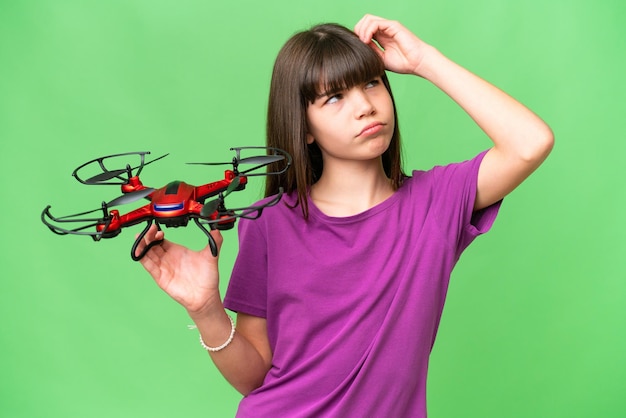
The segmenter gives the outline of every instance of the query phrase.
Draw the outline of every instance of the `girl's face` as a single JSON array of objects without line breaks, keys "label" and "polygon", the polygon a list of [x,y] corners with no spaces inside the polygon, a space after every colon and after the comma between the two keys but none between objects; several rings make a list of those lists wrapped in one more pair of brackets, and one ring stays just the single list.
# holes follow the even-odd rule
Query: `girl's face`
[{"label": "girl's face", "polygon": [[307,107],[307,120],[308,126],[307,143],[316,143],[322,152],[325,164],[330,163],[332,159],[341,160],[372,160],[381,156],[388,148],[395,128],[394,123],[394,113],[392,99],[379,76],[372,81],[337,92],[326,92],[317,97],[315,101]]}]

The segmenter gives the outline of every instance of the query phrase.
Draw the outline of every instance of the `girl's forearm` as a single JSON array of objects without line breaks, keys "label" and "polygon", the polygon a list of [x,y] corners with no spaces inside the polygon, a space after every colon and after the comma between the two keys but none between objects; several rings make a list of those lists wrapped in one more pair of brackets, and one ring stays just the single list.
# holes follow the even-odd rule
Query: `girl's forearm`
[{"label": "girl's forearm", "polygon": [[450,60],[433,47],[428,47],[425,56],[417,70],[417,74],[433,83],[461,106],[488,136],[500,151],[512,154],[525,161],[542,161],[549,151],[552,138],[552,133],[549,127],[536,115],[526,107],[501,90]]},{"label": "girl's forearm", "polygon": [[[235,332],[232,340],[223,350],[209,353],[215,365],[229,383],[244,396],[261,385],[269,369],[270,363],[263,358],[257,349],[241,333]],[[200,315],[196,313],[189,313],[196,325],[205,344],[211,347],[218,347],[227,341],[232,331],[232,324],[223,307],[212,309],[212,312]]]}]

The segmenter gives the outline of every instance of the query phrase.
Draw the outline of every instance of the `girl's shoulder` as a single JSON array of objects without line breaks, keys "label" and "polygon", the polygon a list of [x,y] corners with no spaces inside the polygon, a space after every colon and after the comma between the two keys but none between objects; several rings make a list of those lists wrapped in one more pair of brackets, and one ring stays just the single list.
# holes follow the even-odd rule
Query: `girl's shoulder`
[{"label": "girl's shoulder", "polygon": [[457,178],[461,179],[469,177],[471,178],[477,176],[478,170],[481,162],[488,149],[476,155],[472,158],[462,161],[433,166],[429,169],[425,170],[421,169],[416,169],[411,172],[411,176],[408,176],[405,181],[409,184],[423,184],[431,182],[438,183]]}]

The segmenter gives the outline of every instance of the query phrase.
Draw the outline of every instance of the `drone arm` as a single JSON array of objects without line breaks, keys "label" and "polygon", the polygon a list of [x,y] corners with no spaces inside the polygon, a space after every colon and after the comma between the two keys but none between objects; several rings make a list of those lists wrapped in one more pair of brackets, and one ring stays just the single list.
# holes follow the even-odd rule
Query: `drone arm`
[{"label": "drone arm", "polygon": [[196,193],[195,200],[201,202],[210,197],[215,196],[227,190],[235,178],[238,177],[237,190],[242,190],[247,182],[247,178],[244,176],[237,176],[232,170],[225,170],[225,178],[221,180],[196,187]]}]

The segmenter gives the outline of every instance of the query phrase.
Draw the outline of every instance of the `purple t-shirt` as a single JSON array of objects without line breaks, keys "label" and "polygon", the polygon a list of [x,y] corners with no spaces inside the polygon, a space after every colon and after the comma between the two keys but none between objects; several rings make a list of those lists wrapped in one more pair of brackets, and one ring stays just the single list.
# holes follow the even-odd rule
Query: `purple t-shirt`
[{"label": "purple t-shirt", "polygon": [[261,387],[244,397],[239,407],[237,417],[425,417],[428,362],[442,312],[451,271],[465,248],[478,236],[490,228],[498,212],[499,203],[478,212],[473,212],[478,169],[484,152],[472,160],[413,173],[390,198],[369,210],[353,216],[337,218],[325,215],[309,200],[309,221],[304,221],[299,207],[292,208],[296,195],[284,196],[284,202],[266,209],[258,220],[241,220],[239,224],[240,248],[225,299],[225,306],[231,310],[266,318],[270,344],[273,351],[272,366]]}]

